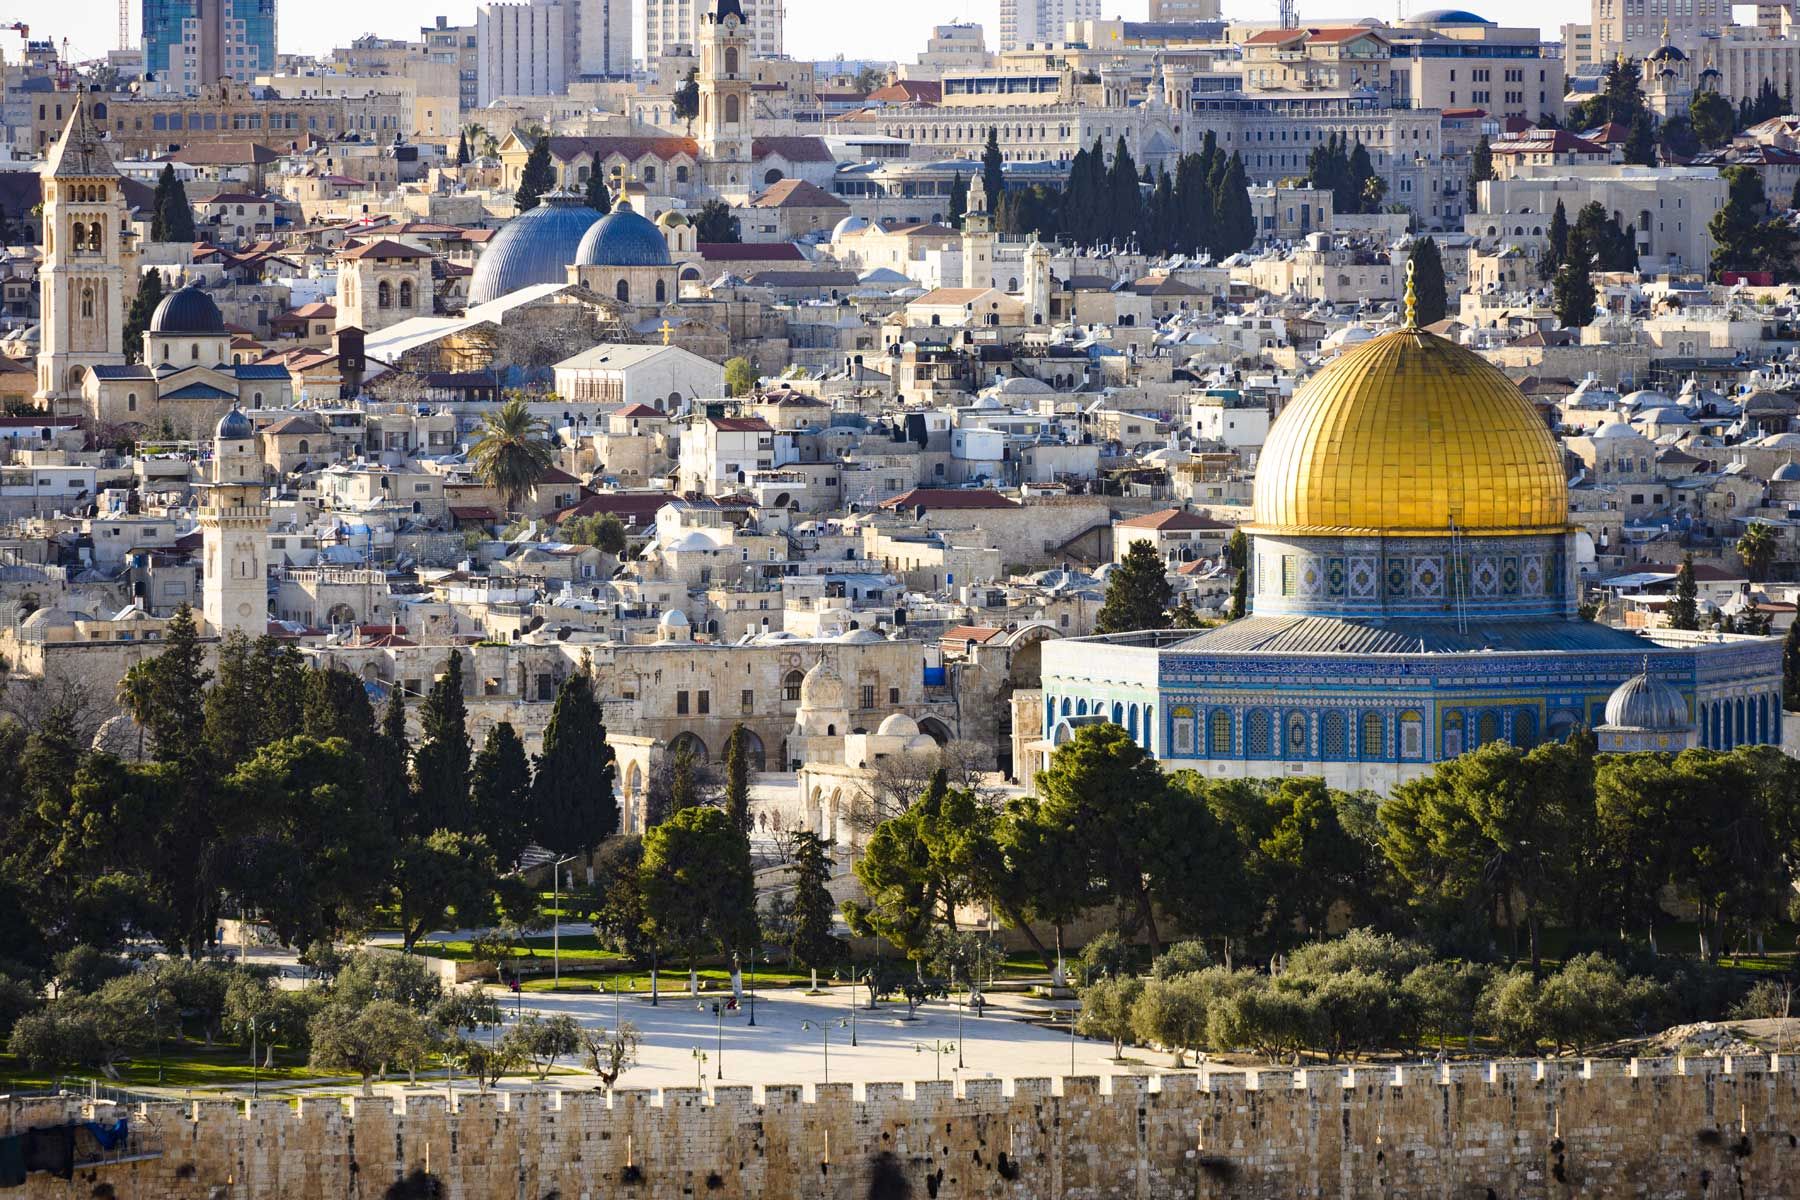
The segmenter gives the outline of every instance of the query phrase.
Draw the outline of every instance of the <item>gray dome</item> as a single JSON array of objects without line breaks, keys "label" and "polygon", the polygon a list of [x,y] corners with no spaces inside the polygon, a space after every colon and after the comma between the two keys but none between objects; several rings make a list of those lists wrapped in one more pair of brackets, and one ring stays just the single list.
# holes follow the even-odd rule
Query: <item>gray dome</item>
[{"label": "gray dome", "polygon": [[1411,18],[1409,23],[1425,25],[1466,24],[1491,25],[1493,22],[1467,10],[1453,9],[1436,9],[1417,14]]},{"label": "gray dome", "polygon": [[226,332],[221,312],[212,299],[196,286],[190,284],[173,292],[163,299],[154,312],[149,328],[152,333],[176,335],[221,335]]},{"label": "gray dome", "polygon": [[1684,730],[1691,726],[1686,698],[1672,686],[1649,675],[1647,671],[1632,677],[1618,687],[1610,696],[1605,709],[1605,724],[1614,727],[1662,731]]},{"label": "gray dome", "polygon": [[503,226],[479,259],[471,279],[467,305],[472,306],[488,303],[519,289],[539,284],[567,282],[567,267],[574,263],[584,235],[601,216],[573,193],[559,191],[544,195],[539,205]]},{"label": "gray dome", "polygon": [[234,405],[218,422],[215,429],[215,438],[221,440],[244,440],[254,437],[254,426],[251,420],[241,409]]},{"label": "gray dome", "polygon": [[659,267],[671,265],[667,242],[655,224],[633,210],[629,202],[621,199],[611,213],[588,228],[579,245],[574,262],[581,266],[632,267]]},{"label": "gray dome", "polygon": [[1771,476],[1771,481],[1787,482],[1800,481],[1800,463],[1791,460],[1777,467]]}]

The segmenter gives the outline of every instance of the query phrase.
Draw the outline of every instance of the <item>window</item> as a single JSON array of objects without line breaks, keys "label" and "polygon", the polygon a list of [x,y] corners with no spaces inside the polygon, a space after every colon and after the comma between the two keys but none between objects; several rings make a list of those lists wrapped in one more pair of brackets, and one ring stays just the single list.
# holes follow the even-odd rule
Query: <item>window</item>
[{"label": "window", "polygon": [[1325,715],[1322,725],[1323,731],[1323,754],[1325,758],[1341,760],[1348,756],[1348,721],[1341,712],[1330,712]]},{"label": "window", "polygon": [[1363,714],[1359,753],[1361,758],[1365,760],[1379,759],[1384,756],[1384,734],[1381,714],[1373,711]]},{"label": "window", "polygon": [[1191,712],[1186,709],[1176,709],[1173,715],[1172,736],[1172,744],[1175,755],[1179,757],[1192,757],[1194,753],[1194,724]]},{"label": "window", "polygon": [[411,308],[414,303],[414,288],[411,281],[402,281],[399,290],[399,298],[400,306],[404,308]]},{"label": "window", "polygon": [[754,712],[755,702],[754,704],[755,694],[752,689],[742,689],[740,696],[740,709],[745,714],[750,714]]},{"label": "window", "polygon": [[860,707],[865,710],[872,709],[876,706],[876,700],[877,690],[875,685],[864,684],[860,689]]},{"label": "window", "polygon": [[1423,743],[1423,719],[1417,711],[1408,710],[1400,715],[1400,743],[1402,756],[1409,759],[1418,759],[1422,757]]},{"label": "window", "polygon": [[676,711],[678,715],[686,715],[689,711],[689,693],[685,690],[678,690],[676,697]]},{"label": "window", "polygon": [[900,702],[900,691],[898,687],[890,687],[888,690],[888,704],[897,706]]},{"label": "window", "polygon": [[801,697],[801,691],[804,675],[800,670],[792,670],[783,679],[783,700],[787,702],[798,702]]},{"label": "window", "polygon": [[697,713],[704,716],[710,712],[710,692],[707,690],[701,690],[697,692]]},{"label": "window", "polygon": [[1267,711],[1257,710],[1250,713],[1247,719],[1247,751],[1251,757],[1268,757],[1272,752],[1272,738],[1271,719]]},{"label": "window", "polygon": [[1287,736],[1286,743],[1288,755],[1292,757],[1299,757],[1305,754],[1308,744],[1308,723],[1305,713],[1291,713],[1287,721]]},{"label": "window", "polygon": [[1216,757],[1229,757],[1232,751],[1232,715],[1226,710],[1216,710],[1210,715],[1209,748],[1210,754]]}]

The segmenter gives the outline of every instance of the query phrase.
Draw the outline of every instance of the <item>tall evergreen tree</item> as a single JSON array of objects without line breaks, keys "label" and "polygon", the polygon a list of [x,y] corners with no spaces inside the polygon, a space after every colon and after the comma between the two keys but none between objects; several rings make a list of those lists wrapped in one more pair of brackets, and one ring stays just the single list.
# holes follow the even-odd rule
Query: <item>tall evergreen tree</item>
[{"label": "tall evergreen tree", "polygon": [[1552,285],[1553,309],[1561,326],[1570,329],[1579,329],[1590,323],[1595,315],[1595,297],[1591,274],[1591,256],[1586,242],[1579,231],[1572,231],[1567,242],[1567,253]]},{"label": "tall evergreen tree", "polygon": [[594,691],[592,673],[585,668],[572,674],[560,688],[544,736],[543,753],[538,757],[532,791],[532,835],[542,845],[563,854],[589,854],[619,828],[619,810],[614,792],[615,754],[607,742],[601,707]]},{"label": "tall evergreen tree", "polygon": [[1096,618],[1096,630],[1101,633],[1118,633],[1167,628],[1171,622],[1168,613],[1172,595],[1162,556],[1147,541],[1134,541],[1109,579],[1104,603]]},{"label": "tall evergreen tree", "polygon": [[1348,161],[1349,200],[1354,206],[1350,211],[1361,213],[1379,212],[1381,197],[1385,190],[1385,184],[1375,173],[1368,150],[1359,139],[1355,144]]},{"label": "tall evergreen tree", "polygon": [[458,167],[468,165],[471,160],[467,131],[459,131],[459,140],[456,152],[455,163]]},{"label": "tall evergreen tree", "polygon": [[471,824],[474,832],[483,835],[503,870],[517,862],[531,835],[532,807],[532,772],[523,743],[511,723],[502,721],[491,727],[471,766]]},{"label": "tall evergreen tree", "polygon": [[1444,319],[1447,313],[1447,285],[1441,252],[1433,237],[1426,236],[1415,241],[1410,262],[1415,303],[1415,323],[1422,328]]},{"label": "tall evergreen tree", "polygon": [[1794,621],[1789,627],[1784,642],[1782,659],[1783,679],[1783,709],[1789,712],[1800,712],[1800,621]]},{"label": "tall evergreen tree", "polygon": [[1550,223],[1546,248],[1539,260],[1539,277],[1546,282],[1553,280],[1567,253],[1570,227],[1563,201],[1559,198]]},{"label": "tall evergreen tree", "polygon": [[791,840],[791,860],[794,872],[794,889],[792,912],[794,923],[793,948],[795,956],[802,965],[816,970],[833,962],[842,951],[842,944],[833,935],[835,905],[828,890],[832,866],[828,851],[830,845],[813,832],[793,833]]},{"label": "tall evergreen tree", "polygon": [[550,157],[549,138],[540,135],[530,152],[521,173],[519,185],[515,193],[515,202],[518,212],[522,214],[536,207],[543,195],[554,189],[556,182],[555,172]]},{"label": "tall evergreen tree", "polygon": [[1134,233],[1142,231],[1142,197],[1135,163],[1123,136],[1117,141],[1107,183],[1108,239],[1122,245],[1127,244]]},{"label": "tall evergreen tree", "polygon": [[990,126],[981,161],[981,172],[984,192],[990,213],[994,210],[1005,189],[1005,180],[1003,167],[1004,159],[999,146],[997,128]]},{"label": "tall evergreen tree", "polygon": [[1692,554],[1688,553],[1684,557],[1677,574],[1674,597],[1666,609],[1666,622],[1669,628],[1677,630],[1694,631],[1699,629],[1699,616],[1697,602],[1697,585],[1693,571]]},{"label": "tall evergreen tree", "polygon": [[415,810],[424,823],[413,831],[420,836],[442,828],[458,833],[468,833],[469,779],[471,749],[464,692],[462,652],[453,648],[446,663],[444,674],[434,682],[420,707],[420,735],[413,757],[413,788],[416,799]]},{"label": "tall evergreen tree", "polygon": [[143,336],[148,329],[153,316],[164,295],[161,272],[153,269],[142,274],[128,311],[123,333],[124,349],[129,361],[140,362],[144,351]]},{"label": "tall evergreen tree", "polygon": [[172,165],[166,165],[159,179],[155,200],[155,211],[152,222],[152,240],[182,243],[195,241],[195,223],[184,183],[176,176]]},{"label": "tall evergreen tree", "polygon": [[133,718],[149,735],[154,760],[174,765],[199,784],[207,778],[205,743],[195,727],[203,712],[206,687],[211,678],[191,607],[182,603],[165,626],[159,654],[141,660],[128,670],[120,686],[120,699]]},{"label": "tall evergreen tree", "polygon": [[409,752],[405,703],[401,688],[396,685],[390,688],[388,701],[368,760],[369,788],[389,822],[393,836],[399,837],[417,829],[416,808],[408,777]]},{"label": "tall evergreen tree", "polygon": [[726,774],[724,794],[725,810],[734,827],[749,835],[752,826],[749,808],[749,765],[747,731],[742,723],[733,726],[726,745]]},{"label": "tall evergreen tree", "polygon": [[946,214],[947,223],[953,228],[961,229],[968,206],[969,194],[969,185],[966,177],[958,173],[953,181]]},{"label": "tall evergreen tree", "polygon": [[1478,207],[1479,195],[1478,184],[1491,181],[1495,176],[1491,144],[1485,133],[1479,139],[1472,153],[1469,181],[1467,210],[1471,212],[1479,211]]},{"label": "tall evergreen tree", "polygon": [[1248,249],[1255,241],[1255,222],[1243,160],[1239,153],[1234,152],[1215,192],[1216,246],[1221,257]]},{"label": "tall evergreen tree", "polygon": [[1244,617],[1247,613],[1248,567],[1248,539],[1241,527],[1234,530],[1226,548],[1226,560],[1234,573],[1229,612],[1230,619],[1235,620]]},{"label": "tall evergreen tree", "polygon": [[1646,166],[1656,166],[1658,160],[1656,136],[1652,119],[1647,111],[1640,111],[1631,121],[1623,147],[1624,159],[1627,163]]},{"label": "tall evergreen tree", "polygon": [[1148,254],[1166,255],[1174,251],[1174,230],[1177,216],[1172,178],[1165,168],[1158,172],[1146,213],[1143,236],[1144,248]]},{"label": "tall evergreen tree", "polygon": [[590,174],[585,186],[585,200],[588,207],[603,214],[611,213],[613,200],[602,170],[595,168]]}]

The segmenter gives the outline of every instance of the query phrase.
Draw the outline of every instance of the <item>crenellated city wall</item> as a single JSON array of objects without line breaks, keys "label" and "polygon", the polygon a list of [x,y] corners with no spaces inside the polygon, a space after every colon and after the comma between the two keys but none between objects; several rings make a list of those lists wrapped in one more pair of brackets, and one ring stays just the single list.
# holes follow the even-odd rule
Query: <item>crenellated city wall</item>
[{"label": "crenellated city wall", "polygon": [[[73,1184],[40,1174],[7,1195],[27,1200],[111,1195],[119,1200],[318,1200],[380,1196],[399,1175],[421,1167],[439,1178],[455,1200],[819,1198],[841,1200],[910,1196],[918,1200],[1148,1198],[1523,1200],[1532,1197],[1800,1197],[1800,1059],[1515,1062],[1447,1067],[1334,1068],[1168,1076],[964,1081],[959,1091],[947,1083],[743,1087],[602,1093],[542,1092],[460,1097],[452,1111],[441,1096],[152,1105],[131,1113],[154,1157],[77,1171]],[[0,1134],[87,1116],[78,1101],[0,1101]]]}]

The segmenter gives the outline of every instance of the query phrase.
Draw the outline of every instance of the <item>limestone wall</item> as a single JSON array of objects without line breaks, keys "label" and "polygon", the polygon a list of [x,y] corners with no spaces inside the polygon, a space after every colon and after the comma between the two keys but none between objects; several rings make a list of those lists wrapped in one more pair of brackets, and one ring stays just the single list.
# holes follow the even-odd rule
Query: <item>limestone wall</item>
[{"label": "limestone wall", "polygon": [[[1311,1197],[1444,1198],[1786,1196],[1800,1194],[1800,1075],[1794,1058],[1744,1060],[1518,1063],[1442,1068],[1323,1069],[1161,1078],[968,1080],[959,1094],[946,1084],[782,1087],[616,1093],[527,1093],[462,1099],[450,1113],[441,1097],[152,1106],[139,1117],[162,1157],[77,1172],[76,1187],[40,1174],[13,1194],[25,1200],[90,1194],[102,1182],[120,1199],[377,1197],[400,1173],[425,1166],[458,1198],[716,1198],[1015,1197],[1019,1200],[1180,1197],[1292,1200]],[[75,1102],[0,1101],[2,1133],[83,1115]],[[875,1186],[894,1171],[908,1183],[905,1193]]]}]

